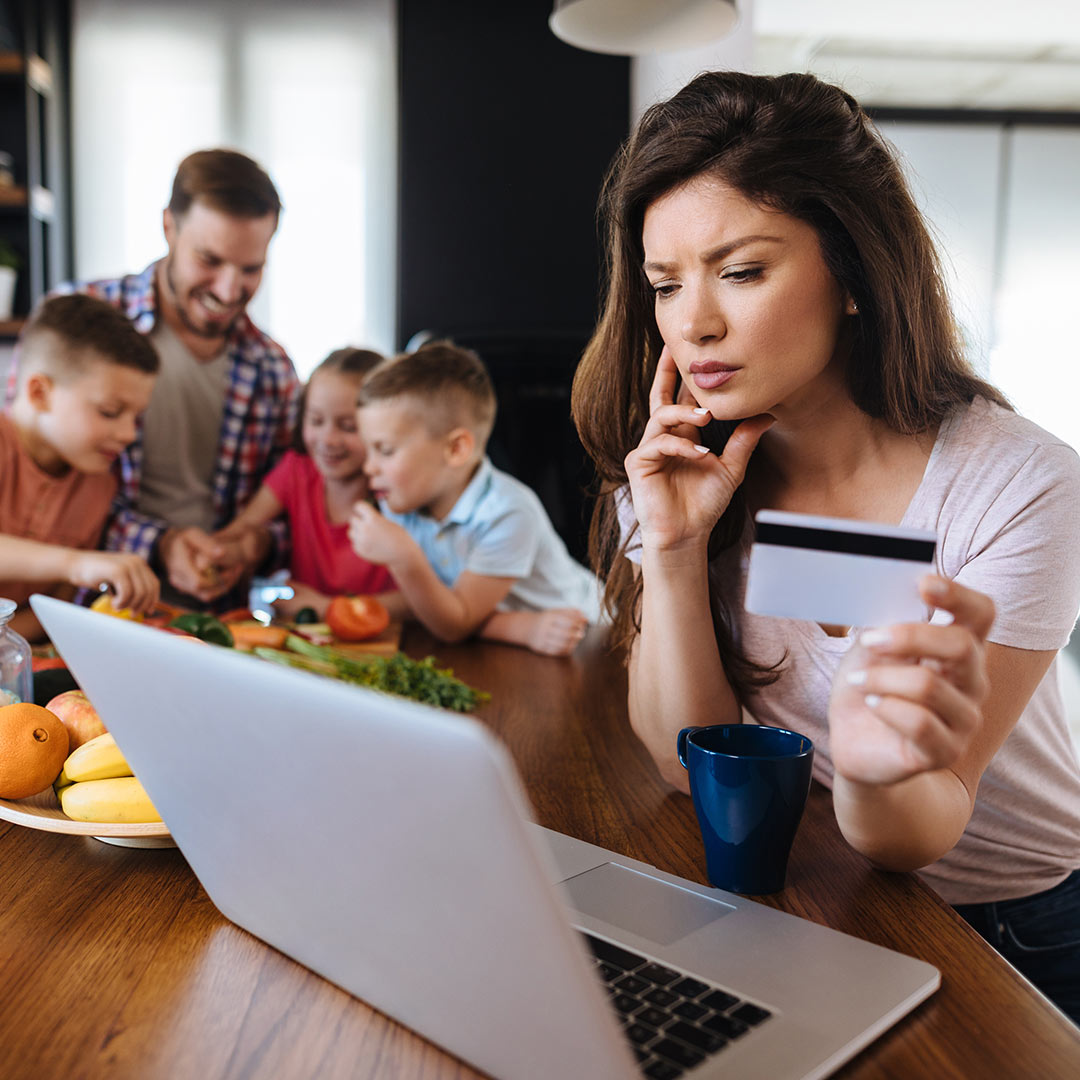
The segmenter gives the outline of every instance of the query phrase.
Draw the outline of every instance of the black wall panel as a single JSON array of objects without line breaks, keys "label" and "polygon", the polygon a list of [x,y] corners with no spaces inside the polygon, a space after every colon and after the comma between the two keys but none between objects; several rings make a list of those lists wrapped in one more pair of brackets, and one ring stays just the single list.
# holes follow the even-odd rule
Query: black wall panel
[{"label": "black wall panel", "polygon": [[441,0],[399,0],[400,156],[399,345],[426,327],[517,328],[580,333],[595,321],[599,263],[595,211],[600,182],[629,124],[629,60],[582,52],[557,40],[547,26],[551,0],[477,0],[452,4]]},{"label": "black wall panel", "polygon": [[476,349],[489,366],[501,405],[489,452],[494,462],[535,488],[574,555],[583,559],[589,503],[585,493],[591,472],[569,418],[569,390],[574,368],[597,317],[602,249],[596,223],[596,204],[603,176],[629,128],[629,60],[583,52],[557,40],[547,26],[551,0],[480,0],[456,5],[437,0],[399,0],[399,155],[398,344],[402,349],[417,332],[433,331]]}]

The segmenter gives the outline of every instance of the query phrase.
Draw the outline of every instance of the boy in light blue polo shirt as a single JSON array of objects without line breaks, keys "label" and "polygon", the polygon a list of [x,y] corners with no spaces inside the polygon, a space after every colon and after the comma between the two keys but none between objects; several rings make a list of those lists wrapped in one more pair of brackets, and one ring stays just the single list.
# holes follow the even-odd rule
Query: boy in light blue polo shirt
[{"label": "boy in light blue polo shirt", "polygon": [[577,646],[589,623],[600,619],[600,586],[592,573],[572,559],[533,490],[493,466],[484,453],[494,423],[496,404],[493,386],[478,355],[447,342],[432,342],[375,368],[360,391],[359,424],[367,453],[365,469],[381,510],[358,503],[350,520],[349,537],[358,556],[387,566],[401,591],[381,598],[395,615],[416,618],[440,639],[452,642],[474,635],[521,645],[549,655],[567,655]]}]

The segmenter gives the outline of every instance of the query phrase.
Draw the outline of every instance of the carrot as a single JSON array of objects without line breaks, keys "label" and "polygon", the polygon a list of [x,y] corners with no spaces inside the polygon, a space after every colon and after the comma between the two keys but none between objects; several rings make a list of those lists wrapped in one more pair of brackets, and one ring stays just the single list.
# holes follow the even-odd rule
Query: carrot
[{"label": "carrot", "polygon": [[274,649],[283,649],[289,632],[285,627],[267,626],[255,621],[249,622],[230,622],[227,627],[232,634],[235,648],[249,651],[257,647],[264,647]]}]

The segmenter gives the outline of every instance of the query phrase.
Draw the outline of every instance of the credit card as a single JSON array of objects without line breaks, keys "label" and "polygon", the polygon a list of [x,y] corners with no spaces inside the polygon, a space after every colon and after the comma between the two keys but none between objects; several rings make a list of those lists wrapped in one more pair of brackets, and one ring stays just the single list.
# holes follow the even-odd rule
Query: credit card
[{"label": "credit card", "polygon": [[929,530],[768,510],[755,514],[755,538],[751,551],[745,602],[747,612],[807,620],[829,625],[862,627],[925,621],[929,611],[918,592],[918,580],[935,569],[936,535]]}]

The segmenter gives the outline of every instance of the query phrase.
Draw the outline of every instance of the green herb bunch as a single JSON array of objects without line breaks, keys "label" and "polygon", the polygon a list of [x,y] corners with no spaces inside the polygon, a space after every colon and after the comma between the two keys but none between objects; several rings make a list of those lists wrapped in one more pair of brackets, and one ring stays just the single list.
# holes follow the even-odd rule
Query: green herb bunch
[{"label": "green herb bunch", "polygon": [[433,655],[416,662],[401,652],[389,657],[377,657],[365,662],[349,661],[348,679],[378,690],[406,697],[429,704],[461,712],[468,712],[490,697],[485,692],[475,690],[453,675],[452,669],[438,669]]},{"label": "green herb bunch", "polygon": [[469,712],[491,697],[486,692],[474,689],[453,675],[452,670],[437,668],[435,657],[429,656],[419,662],[399,653],[389,657],[354,658],[328,647],[318,646],[297,635],[290,635],[286,643],[289,652],[260,648],[255,650],[256,654],[264,658],[329,675],[347,682],[459,712]]}]

